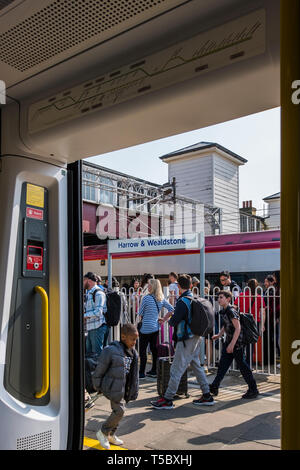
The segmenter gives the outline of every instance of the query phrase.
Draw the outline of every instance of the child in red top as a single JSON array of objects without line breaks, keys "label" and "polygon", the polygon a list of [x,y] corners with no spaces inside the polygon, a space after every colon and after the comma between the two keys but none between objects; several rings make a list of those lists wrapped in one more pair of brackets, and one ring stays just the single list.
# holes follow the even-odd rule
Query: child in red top
[{"label": "child in red top", "polygon": [[[248,288],[250,289],[245,289],[244,293],[239,294],[239,296],[235,299],[234,304],[239,307],[240,312],[245,313],[252,313],[255,320],[260,327],[262,332],[264,331],[265,315],[265,303],[262,295],[256,293],[256,288],[258,287],[258,283],[256,279],[252,279],[248,281]],[[261,325],[261,316],[263,317],[262,320],[263,320]]]},{"label": "child in red top", "polygon": [[[234,305],[237,306],[242,313],[251,313],[256,321],[261,335],[263,335],[265,328],[265,303],[262,295],[259,295],[256,290],[258,286],[258,282],[256,279],[252,279],[247,282],[248,288],[235,299]],[[261,353],[262,345],[260,339],[257,344],[256,348],[252,348],[249,344],[246,348],[246,360],[249,365],[251,365],[252,359],[256,359],[252,356],[254,352],[259,359],[260,363],[262,352]]]},{"label": "child in red top", "polygon": [[263,298],[261,295],[253,296],[249,291],[244,293],[242,293],[235,299],[234,304],[239,307],[240,312],[245,313],[252,313],[253,316],[256,322],[260,324],[261,320],[261,315],[262,309],[265,309],[265,303]]}]

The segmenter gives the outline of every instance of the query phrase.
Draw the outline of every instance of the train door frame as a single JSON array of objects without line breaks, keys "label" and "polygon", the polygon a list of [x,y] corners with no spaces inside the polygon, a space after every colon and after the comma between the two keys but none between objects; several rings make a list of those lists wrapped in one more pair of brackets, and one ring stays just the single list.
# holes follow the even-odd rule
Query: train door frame
[{"label": "train door frame", "polygon": [[67,450],[74,450],[82,449],[84,436],[84,345],[83,322],[83,253],[82,210],[82,161],[78,161],[69,165],[67,169],[68,173],[68,211],[69,215],[68,224],[69,268],[68,276],[69,286],[69,378],[70,383],[69,390],[69,430],[67,444]]},{"label": "train door frame", "polygon": [[281,283],[281,339],[281,409],[282,413],[281,426],[281,446],[283,450],[300,450],[300,429],[299,425],[300,415],[299,396],[300,390],[300,300],[297,294],[300,275],[300,230],[299,226],[300,212],[300,182],[299,178],[300,170],[300,136],[299,132],[300,118],[300,108],[298,102],[293,100],[294,91],[293,84],[295,80],[300,79],[300,27],[299,23],[300,11],[300,1],[292,0],[288,2],[282,1],[280,14],[281,24],[281,161],[281,269],[282,276]]}]

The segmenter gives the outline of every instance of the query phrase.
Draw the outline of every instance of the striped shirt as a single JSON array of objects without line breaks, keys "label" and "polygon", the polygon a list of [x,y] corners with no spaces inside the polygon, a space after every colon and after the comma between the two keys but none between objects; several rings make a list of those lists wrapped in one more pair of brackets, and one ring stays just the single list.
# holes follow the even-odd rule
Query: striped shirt
[{"label": "striped shirt", "polygon": [[159,324],[158,320],[159,316],[159,313],[163,307],[167,309],[169,313],[175,311],[171,304],[164,299],[161,301],[156,300],[153,295],[147,294],[142,300],[141,306],[138,314],[142,317],[142,326],[140,332],[144,334],[149,334],[155,332],[159,330]]},{"label": "striped shirt", "polygon": [[[102,324],[106,323],[104,314],[107,310],[106,305],[106,296],[104,290],[101,286],[95,286],[86,292],[85,302],[84,305],[85,309],[84,318],[86,322],[85,326],[87,331],[93,330],[99,328]],[[95,295],[95,303],[93,297],[93,293],[95,290],[97,291]]]}]

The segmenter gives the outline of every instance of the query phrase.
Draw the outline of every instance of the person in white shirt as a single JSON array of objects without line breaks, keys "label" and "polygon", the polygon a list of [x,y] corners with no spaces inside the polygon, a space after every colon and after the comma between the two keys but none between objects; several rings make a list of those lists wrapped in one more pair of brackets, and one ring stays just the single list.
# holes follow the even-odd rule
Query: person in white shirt
[{"label": "person in white shirt", "polygon": [[[128,305],[127,298],[125,294],[121,289],[120,291],[120,285],[116,277],[112,277],[112,290],[116,292],[120,295],[121,301],[121,325],[128,323],[130,323],[130,320],[128,312]],[[108,289],[109,293],[110,289]]]},{"label": "person in white shirt", "polygon": [[99,355],[106,344],[109,332],[109,328],[106,323],[105,314],[107,310],[106,301],[106,296],[103,287],[97,285],[98,280],[98,276],[91,272],[84,274],[83,283],[84,290],[86,291],[84,305],[84,320],[87,333],[86,340],[86,355],[94,354]]},{"label": "person in white shirt", "polygon": [[173,272],[172,271],[169,275],[169,282],[170,280],[169,289],[169,301],[172,306],[175,307],[177,300],[179,297],[179,289],[177,279],[178,281],[178,277],[177,273]]}]

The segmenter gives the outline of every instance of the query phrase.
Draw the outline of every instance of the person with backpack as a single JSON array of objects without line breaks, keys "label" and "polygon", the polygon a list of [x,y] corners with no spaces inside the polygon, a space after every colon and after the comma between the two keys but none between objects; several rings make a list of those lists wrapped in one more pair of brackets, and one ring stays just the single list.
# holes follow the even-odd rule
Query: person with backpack
[{"label": "person with backpack", "polygon": [[[173,338],[176,342],[176,346],[174,358],[170,370],[170,378],[167,389],[163,397],[151,402],[152,407],[156,409],[170,409],[174,408],[173,399],[176,394],[182,376],[190,364],[199,384],[203,394],[200,398],[193,401],[194,405],[210,406],[215,404],[214,400],[210,392],[209,387],[204,369],[200,363],[200,337],[203,334],[193,334],[191,327],[191,307],[193,300],[193,296],[191,290],[191,277],[185,273],[178,278],[179,290],[180,296],[177,301],[174,314],[169,321],[169,325],[174,327],[174,334]],[[163,319],[165,322],[169,315],[168,313]]]},{"label": "person with backpack", "polygon": [[210,392],[217,397],[220,384],[234,359],[242,375],[248,386],[248,391],[241,397],[244,399],[252,399],[257,397],[259,393],[257,387],[257,385],[250,368],[245,359],[244,352],[244,344],[239,312],[231,305],[232,299],[232,292],[224,290],[219,292],[218,302],[222,309],[220,312],[223,322],[223,326],[218,334],[213,336],[211,340],[216,340],[222,337],[225,332],[226,334],[226,338],[224,343],[221,357],[218,368],[217,374],[214,380],[210,386]]},{"label": "person with backpack", "polygon": [[83,282],[83,286],[86,291],[85,295],[84,310],[84,320],[87,333],[85,345],[86,345],[86,356],[93,355],[98,356],[107,342],[109,332],[109,328],[106,321],[105,314],[107,310],[106,301],[106,296],[103,287],[97,285],[98,280],[98,276],[91,272],[89,272],[84,275]]},{"label": "person with backpack", "polygon": [[157,375],[156,371],[157,363],[157,345],[160,326],[159,321],[159,315],[162,308],[166,308],[169,312],[173,312],[174,310],[173,306],[168,302],[164,298],[160,281],[156,279],[149,279],[148,284],[148,294],[143,297],[138,315],[138,320],[141,319],[141,324],[139,327],[139,343],[140,365],[139,379],[144,379],[147,360],[147,348],[149,343],[152,356],[152,366],[150,371],[145,374],[156,379]]}]

